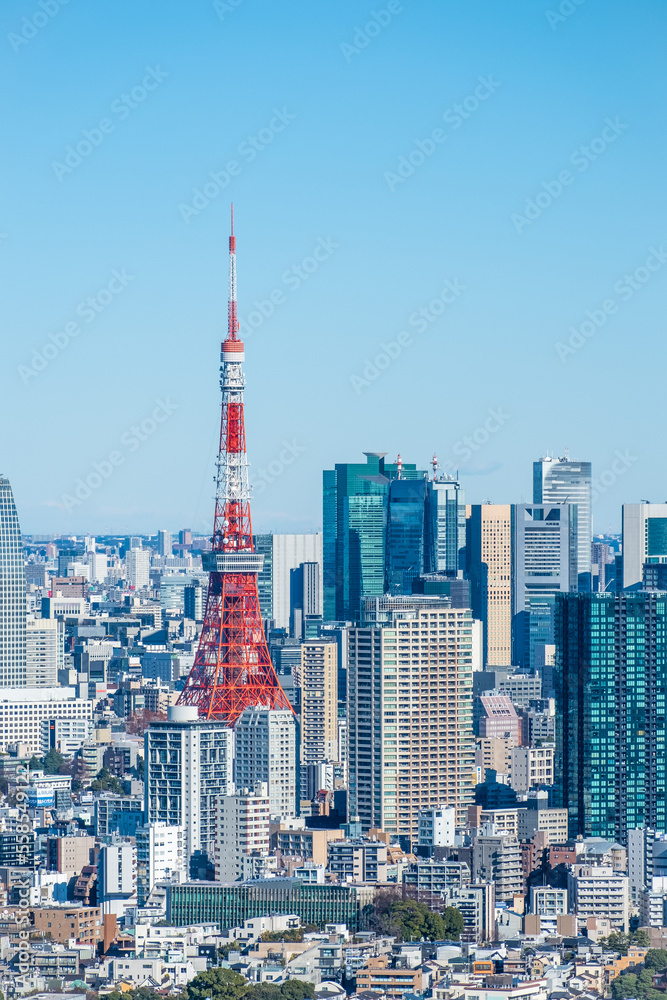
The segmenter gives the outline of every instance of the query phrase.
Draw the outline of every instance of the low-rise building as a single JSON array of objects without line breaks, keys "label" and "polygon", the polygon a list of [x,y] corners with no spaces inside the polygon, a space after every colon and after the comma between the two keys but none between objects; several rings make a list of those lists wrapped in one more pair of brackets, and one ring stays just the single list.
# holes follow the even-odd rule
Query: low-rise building
[{"label": "low-rise building", "polygon": [[629,924],[629,883],[628,876],[619,874],[610,866],[591,866],[576,864],[568,873],[568,909],[577,915],[579,925],[584,928],[589,917],[608,920],[612,930],[627,932]]},{"label": "low-rise building", "polygon": [[327,864],[328,857],[327,846],[330,841],[343,839],[345,835],[341,829],[312,829],[282,821],[271,824],[271,850],[278,850],[284,857],[298,857],[305,861],[312,861],[316,864]]},{"label": "low-rise building", "polygon": [[388,863],[387,845],[384,841],[359,838],[331,841],[328,846],[328,868],[332,875],[342,881],[366,883],[386,882]]},{"label": "low-rise building", "polygon": [[568,811],[564,808],[551,808],[539,800],[529,799],[527,808],[518,810],[518,835],[520,839],[530,838],[539,831],[546,833],[546,844],[559,844],[567,838],[568,828]]},{"label": "low-rise building", "polygon": [[448,892],[450,888],[459,888],[469,885],[471,878],[470,868],[467,863],[447,860],[439,861],[429,860],[410,865],[403,873],[403,883],[420,892],[424,892],[431,896],[439,895]]},{"label": "low-rise building", "polygon": [[78,944],[87,944],[95,946],[102,940],[102,926],[101,911],[99,907],[93,907],[62,905],[63,906],[36,907],[31,910],[32,919],[35,931],[42,933],[45,938],[65,944],[73,940]]},{"label": "low-rise building", "polygon": [[391,998],[402,998],[405,993],[422,994],[429,984],[429,974],[420,966],[416,968],[402,967],[391,967],[388,955],[382,955],[370,959],[356,972],[356,989],[357,993],[368,990],[377,991]]},{"label": "low-rise building", "polygon": [[[484,985],[480,987],[476,986],[466,986],[463,991],[463,1000],[547,1000],[548,992],[548,983],[547,979],[523,981],[512,985],[510,977],[500,976],[485,977]],[[510,979],[509,983],[501,985],[493,980],[506,980]]]}]

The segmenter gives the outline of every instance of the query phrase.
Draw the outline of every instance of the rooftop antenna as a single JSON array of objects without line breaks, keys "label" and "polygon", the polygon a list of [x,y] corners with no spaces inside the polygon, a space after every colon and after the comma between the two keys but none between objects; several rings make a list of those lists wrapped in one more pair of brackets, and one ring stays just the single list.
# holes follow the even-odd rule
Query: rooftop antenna
[{"label": "rooftop antenna", "polygon": [[434,451],[433,457],[431,462],[433,470],[433,480],[435,481],[437,477],[438,463],[437,455]]}]

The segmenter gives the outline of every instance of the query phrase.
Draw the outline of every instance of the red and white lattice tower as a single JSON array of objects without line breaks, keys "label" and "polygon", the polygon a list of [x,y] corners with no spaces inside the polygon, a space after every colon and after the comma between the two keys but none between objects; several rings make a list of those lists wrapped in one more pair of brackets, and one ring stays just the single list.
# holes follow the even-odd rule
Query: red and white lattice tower
[{"label": "red and white lattice tower", "polygon": [[221,346],[220,382],[222,393],[221,431],[217,466],[215,515],[211,551],[203,554],[203,569],[209,572],[208,594],[202,632],[194,664],[177,704],[197,706],[200,717],[233,725],[246,707],[264,706],[274,709],[291,709],[271,662],[262,622],[258,595],[257,576],[263,565],[263,555],[254,552],[249,499],[250,494],[245,435],[243,391],[245,383],[242,365],[245,359],[244,344],[239,340],[236,293],[236,263],[232,208],[232,225],[230,241],[228,336]]}]

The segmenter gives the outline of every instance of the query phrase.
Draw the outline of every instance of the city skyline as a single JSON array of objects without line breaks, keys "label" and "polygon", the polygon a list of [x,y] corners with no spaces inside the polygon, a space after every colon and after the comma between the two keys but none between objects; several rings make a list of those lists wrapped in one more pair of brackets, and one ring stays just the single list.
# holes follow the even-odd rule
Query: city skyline
[{"label": "city skyline", "polygon": [[[255,530],[300,531],[319,528],[319,472],[371,448],[393,448],[423,468],[433,452],[459,474],[471,503],[530,501],[530,463],[548,451],[590,461],[601,485],[595,505],[595,533],[620,528],[620,503],[661,497],[660,467],[655,462],[659,365],[644,364],[660,340],[664,253],[656,221],[665,198],[660,183],[661,5],[642,0],[630,26],[622,12],[583,5],[563,20],[525,2],[503,11],[478,4],[396,4],[376,20],[365,5],[347,0],[330,9],[296,3],[294,29],[264,0],[226,11],[212,3],[158,20],[123,3],[111,12],[66,5],[26,37],[19,13],[4,10],[7,86],[21,97],[8,112],[8,126],[25,141],[5,167],[5,186],[13,195],[0,224],[7,290],[5,364],[0,375],[1,414],[10,426],[20,413],[23,433],[5,438],[1,471],[12,480],[25,531],[149,531],[158,523],[209,528],[218,404],[216,357],[225,314],[225,238],[229,200],[237,205],[240,267],[239,316],[248,338],[248,449],[255,482]],[[98,489],[69,511],[62,498],[114,452],[118,461]],[[76,437],[53,448],[48,429],[54,418]],[[590,60],[602,43],[610,58]]]}]

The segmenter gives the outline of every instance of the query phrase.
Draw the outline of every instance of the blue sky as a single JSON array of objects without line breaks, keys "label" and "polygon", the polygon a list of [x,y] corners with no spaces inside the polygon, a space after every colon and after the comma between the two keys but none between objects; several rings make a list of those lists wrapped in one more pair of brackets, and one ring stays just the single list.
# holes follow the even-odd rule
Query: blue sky
[{"label": "blue sky", "polygon": [[[667,270],[664,36],[666,13],[662,0],[562,2],[470,0],[291,0],[197,0],[163,3],[9,0],[0,13],[4,141],[0,250],[5,294],[0,381],[0,469],[12,482],[25,532],[210,530],[219,403],[216,353],[225,328],[229,201],[235,201],[241,319],[255,325],[247,346],[246,436],[255,479],[254,524],[257,530],[315,530],[321,523],[321,470],[375,448],[425,466],[433,454],[460,471],[470,502],[530,500],[532,461],[547,451],[593,461],[598,484],[595,531],[618,528],[621,503],[667,496],[663,464],[664,307]],[[89,495],[75,487],[92,475]]]}]

